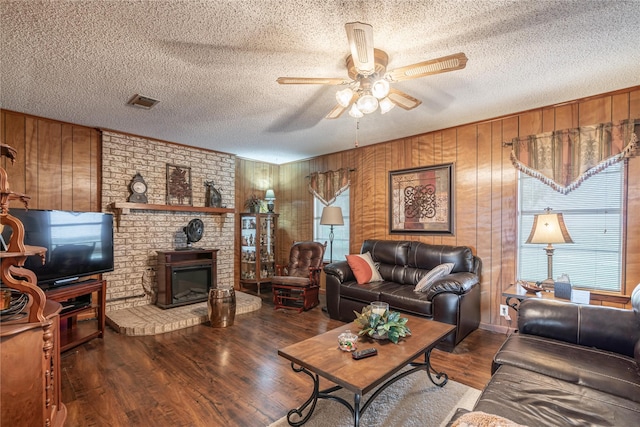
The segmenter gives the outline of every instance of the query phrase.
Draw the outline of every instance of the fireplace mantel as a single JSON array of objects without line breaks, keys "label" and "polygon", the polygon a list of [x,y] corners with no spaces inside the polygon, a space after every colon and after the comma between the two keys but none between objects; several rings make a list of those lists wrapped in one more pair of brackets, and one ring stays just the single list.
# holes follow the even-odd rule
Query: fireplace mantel
[{"label": "fireplace mantel", "polygon": [[108,205],[110,209],[115,212],[116,227],[119,228],[121,215],[129,214],[133,210],[166,211],[193,212],[197,212],[216,215],[225,215],[229,213],[235,213],[235,208],[222,208],[198,206],[172,205],[147,204],[143,203],[115,202]]}]

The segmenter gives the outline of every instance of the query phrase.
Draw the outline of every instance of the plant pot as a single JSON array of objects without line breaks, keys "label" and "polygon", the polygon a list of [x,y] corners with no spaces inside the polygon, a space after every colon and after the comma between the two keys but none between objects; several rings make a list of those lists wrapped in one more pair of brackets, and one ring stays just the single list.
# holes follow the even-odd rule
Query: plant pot
[{"label": "plant pot", "polygon": [[377,332],[373,332],[370,336],[371,336],[371,338],[378,340],[388,340],[388,337],[386,333],[382,335],[378,334]]}]

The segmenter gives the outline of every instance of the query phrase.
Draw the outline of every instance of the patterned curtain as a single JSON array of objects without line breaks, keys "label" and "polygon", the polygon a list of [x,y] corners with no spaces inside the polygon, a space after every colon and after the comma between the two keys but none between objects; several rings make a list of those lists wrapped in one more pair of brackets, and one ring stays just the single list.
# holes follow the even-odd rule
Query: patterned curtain
[{"label": "patterned curtain", "polygon": [[309,191],[322,202],[325,206],[329,206],[335,201],[336,197],[346,190],[350,186],[349,173],[349,169],[345,168],[340,169],[335,171],[319,172],[310,173]]},{"label": "patterned curtain", "polygon": [[566,194],[579,187],[584,180],[613,164],[633,155],[637,147],[640,133],[640,119],[610,123],[605,123],[517,138],[512,141],[511,160],[517,169],[543,182],[562,194]]}]

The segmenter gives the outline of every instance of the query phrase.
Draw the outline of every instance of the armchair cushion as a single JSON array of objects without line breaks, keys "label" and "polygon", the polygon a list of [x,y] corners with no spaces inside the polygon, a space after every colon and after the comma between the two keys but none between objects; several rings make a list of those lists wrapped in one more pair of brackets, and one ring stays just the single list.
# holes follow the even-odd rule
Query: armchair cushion
[{"label": "armchair cushion", "polygon": [[444,263],[437,266],[424,275],[415,286],[414,291],[418,292],[422,292],[428,290],[433,284],[437,280],[443,277],[451,272],[454,266],[454,263]]},{"label": "armchair cushion", "polygon": [[352,270],[358,284],[360,285],[372,282],[377,282],[383,280],[374,264],[369,252],[366,253],[346,256],[347,262]]}]

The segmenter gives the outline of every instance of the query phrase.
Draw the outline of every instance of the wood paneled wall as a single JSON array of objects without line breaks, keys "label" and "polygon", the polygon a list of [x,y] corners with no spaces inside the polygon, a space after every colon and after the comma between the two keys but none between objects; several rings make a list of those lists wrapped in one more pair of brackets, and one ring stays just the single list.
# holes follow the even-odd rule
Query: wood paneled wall
[{"label": "wood paneled wall", "polygon": [[[500,293],[514,282],[516,273],[517,173],[510,160],[510,149],[501,144],[520,136],[630,118],[640,118],[640,86],[629,89],[516,114],[509,116],[353,149],[312,159],[281,165],[279,169],[279,184],[276,188],[281,216],[281,231],[288,240],[312,239],[312,198],[307,189],[309,173],[346,167],[357,169],[351,175],[351,219],[350,242],[351,252],[358,252],[363,241],[370,238],[418,240],[423,242],[470,246],[482,260],[481,290],[482,324],[502,330],[514,326],[499,317],[499,304],[505,303]],[[438,164],[455,163],[455,236],[398,235],[389,233],[388,171]],[[640,241],[634,237],[640,235],[640,215],[626,215],[626,245],[623,293],[628,295],[640,281]],[[628,160],[627,212],[640,212],[640,157]],[[621,305],[604,300],[604,304]]]},{"label": "wood paneled wall", "polygon": [[[640,86],[628,89],[494,119],[348,150],[280,166],[238,158],[236,162],[236,208],[241,213],[246,199],[253,193],[262,199],[267,188],[274,188],[277,197],[275,210],[279,215],[279,240],[277,261],[287,261],[290,241],[311,239],[313,199],[308,190],[308,176],[311,172],[333,170],[343,167],[357,169],[351,175],[351,221],[350,242],[351,252],[359,252],[362,241],[369,238],[418,240],[431,243],[468,245],[482,260],[482,324],[502,329],[511,326],[498,316],[498,306],[503,300],[500,293],[516,279],[516,171],[509,159],[510,149],[502,147],[502,142],[520,136],[604,122],[640,117]],[[31,208],[100,211],[101,156],[99,130],[1,110],[0,134],[2,141],[19,150],[16,164],[5,164],[13,190],[31,195]],[[455,236],[394,235],[389,234],[388,172],[405,168],[455,162]],[[640,241],[634,237],[640,235],[640,216],[633,214],[640,211],[640,157],[628,160],[623,294],[628,294],[640,281]],[[619,301],[604,298],[603,304],[620,305]],[[236,284],[239,268],[235,267]],[[236,241],[236,261],[239,246]]]},{"label": "wood paneled wall", "polygon": [[[84,211],[101,211],[100,195],[101,167],[100,132],[95,129],[41,118],[5,110],[0,111],[0,134],[2,143],[8,144],[17,150],[17,158],[14,164],[3,157],[2,162],[8,174],[10,186],[13,191],[26,194],[31,197],[29,207],[35,209],[54,209]],[[12,201],[11,207],[22,207],[18,201]]]}]

